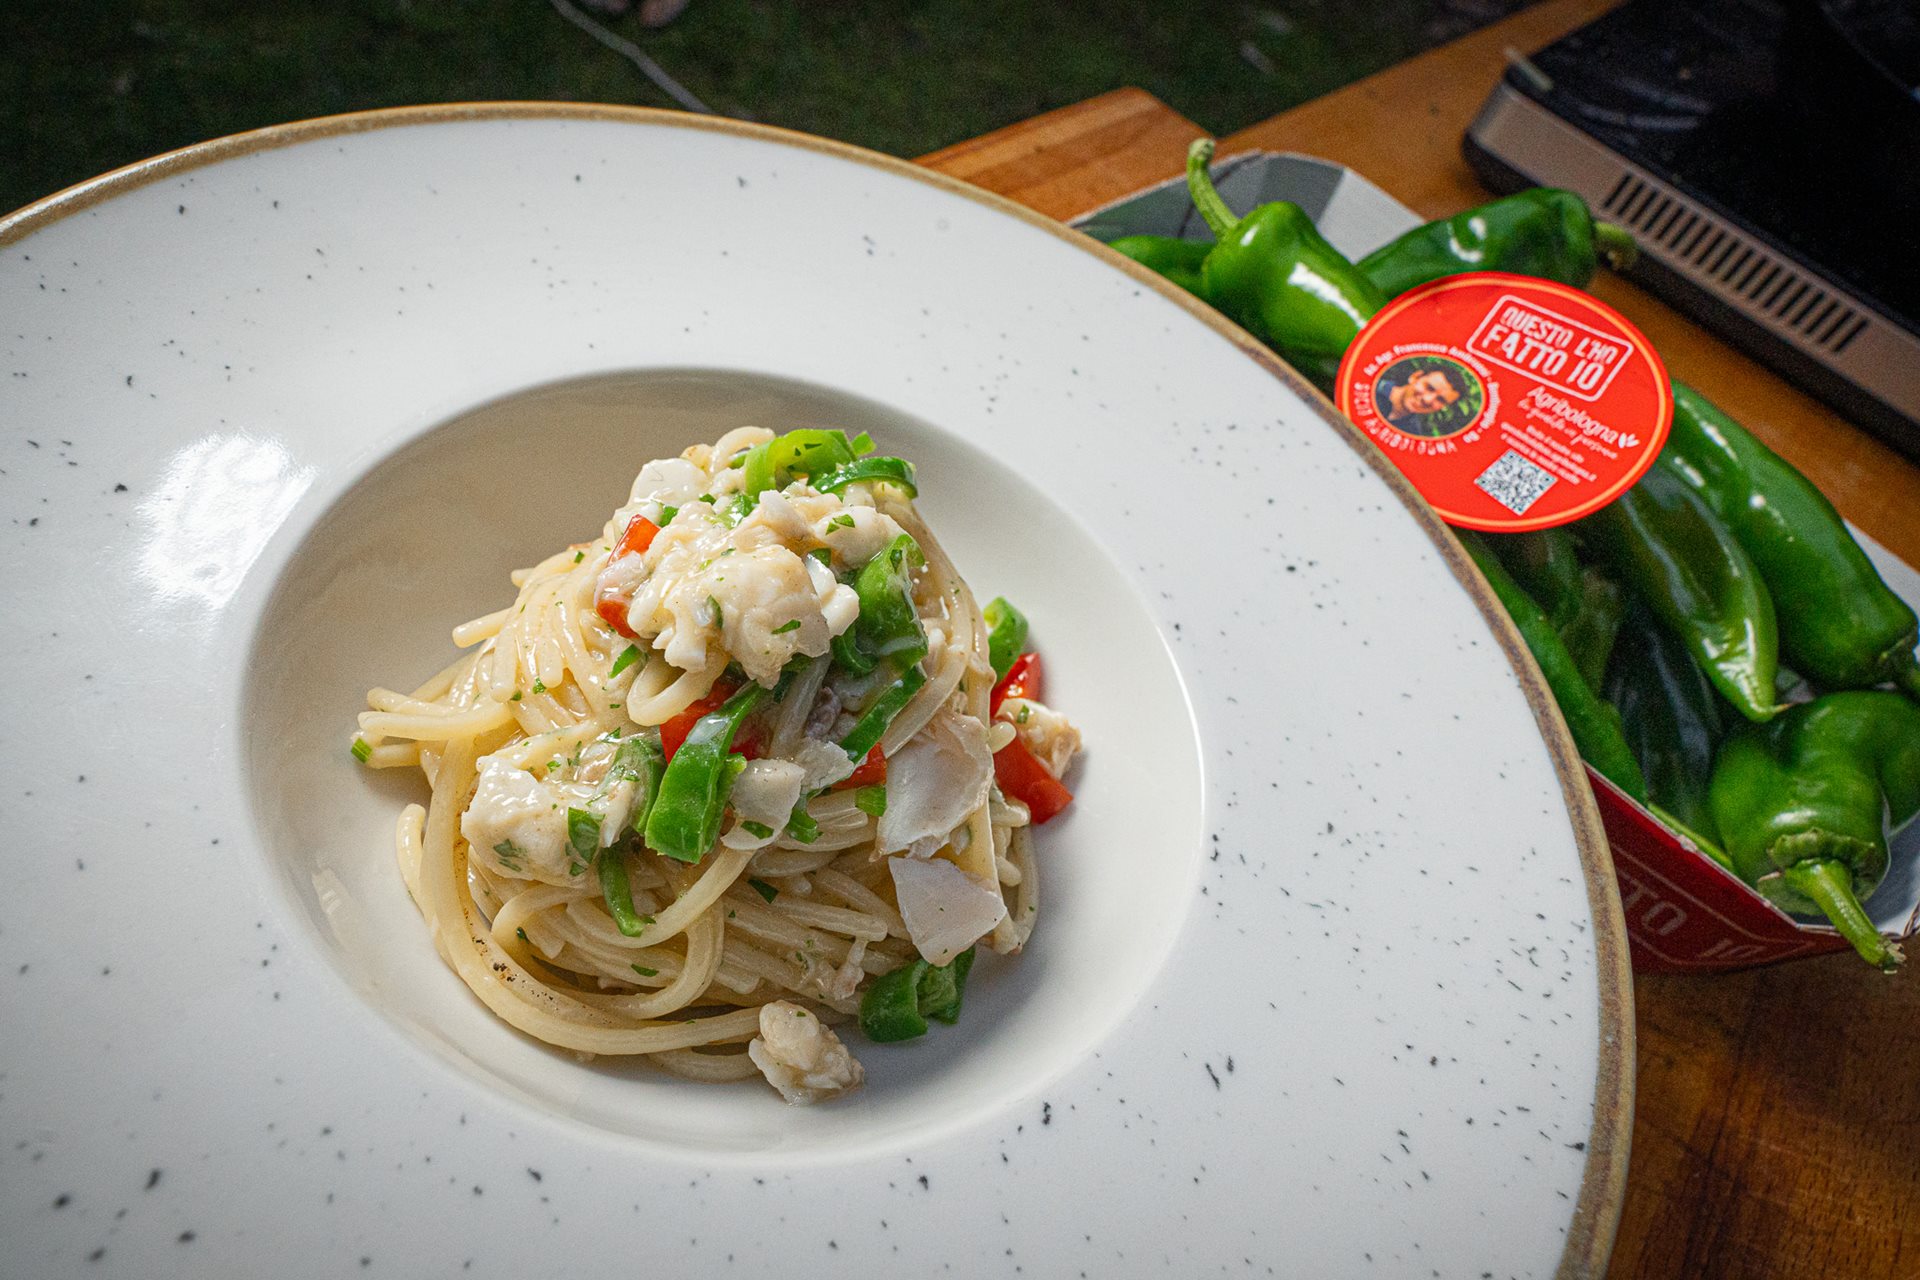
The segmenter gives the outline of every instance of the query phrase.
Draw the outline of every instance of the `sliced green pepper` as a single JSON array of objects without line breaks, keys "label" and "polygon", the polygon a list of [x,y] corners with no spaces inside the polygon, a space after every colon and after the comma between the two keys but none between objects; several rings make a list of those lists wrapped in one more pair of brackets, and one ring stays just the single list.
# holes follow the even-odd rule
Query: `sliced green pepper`
[{"label": "sliced green pepper", "polygon": [[650,920],[635,910],[625,858],[625,842],[601,850],[598,861],[599,877],[604,899],[610,915],[621,934],[627,937],[640,937]]},{"label": "sliced green pepper", "polygon": [[996,597],[983,610],[984,621],[989,630],[989,659],[997,680],[1004,679],[1014,662],[1026,648],[1030,625],[1024,615],[1003,597]]},{"label": "sliced green pepper", "polygon": [[862,997],[859,1015],[862,1030],[869,1040],[879,1043],[895,1042],[925,1035],[929,1025],[919,1009],[918,989],[920,980],[930,967],[925,959],[917,959],[907,965],[875,978]]},{"label": "sliced green pepper", "polygon": [[872,702],[840,745],[852,761],[863,761],[884,735],[888,726],[926,682],[925,674],[916,666],[907,670],[898,681],[889,686]]},{"label": "sliced green pepper", "polygon": [[742,723],[768,694],[766,688],[750,681],[718,708],[697,720],[665,769],[645,827],[645,842],[656,852],[689,864],[700,861],[717,840],[732,782],[743,762],[730,754],[731,744]]},{"label": "sliced green pepper", "polygon": [[1888,691],[1837,692],[1791,708],[1765,726],[1746,726],[1722,747],[1711,780],[1712,811],[1738,875],[1787,911],[1824,914],[1867,962],[1891,970],[1901,961],[1899,950],[1880,936],[1859,903],[1879,885],[1888,865],[1887,833],[1920,811],[1920,706]]},{"label": "sliced green pepper", "polygon": [[1190,196],[1218,240],[1202,265],[1203,295],[1219,309],[1274,349],[1300,372],[1323,387],[1331,385],[1343,355],[1359,331],[1386,300],[1379,288],[1322,237],[1299,205],[1272,201],[1237,219],[1212,184],[1208,169],[1215,143],[1203,137],[1190,147],[1187,166]]},{"label": "sliced green pepper", "polygon": [[852,584],[860,604],[855,624],[835,640],[833,652],[842,667],[858,675],[872,670],[878,661],[887,661],[900,671],[912,666],[927,654],[928,640],[912,596],[912,575],[925,559],[911,535],[899,534],[856,573]]},{"label": "sliced green pepper", "polygon": [[910,462],[894,456],[876,455],[859,458],[811,478],[814,487],[824,493],[837,493],[854,483],[886,482],[901,487],[910,498],[918,496],[914,467]]},{"label": "sliced green pepper", "polygon": [[1781,655],[1817,685],[1827,688],[1864,688],[1890,680],[1920,699],[1920,667],[1914,652],[1920,629],[1914,610],[1888,588],[1831,503],[1805,476],[1692,388],[1673,383],[1675,410],[1672,431],[1660,460],[1704,499],[1752,558],[1777,605]]},{"label": "sliced green pepper", "polygon": [[1551,188],[1533,188],[1418,227],[1362,258],[1357,265],[1391,298],[1422,284],[1461,273],[1494,270],[1555,280],[1577,287],[1586,287],[1602,258],[1618,270],[1638,257],[1632,235],[1621,227],[1594,220],[1585,201],[1575,193]]},{"label": "sliced green pepper", "polygon": [[1777,630],[1773,602],[1750,557],[1702,499],[1668,468],[1655,465],[1633,488],[1578,523],[1589,549],[1681,639],[1722,694],[1748,719],[1764,722],[1776,713]]},{"label": "sliced green pepper", "polygon": [[975,956],[974,947],[969,947],[954,957],[947,965],[930,967],[918,984],[918,1010],[925,1016],[952,1026],[961,1012],[965,983]]},{"label": "sliced green pepper", "polygon": [[1480,536],[1457,531],[1467,551],[1486,578],[1539,665],[1581,757],[1635,800],[1646,801],[1646,782],[1621,730],[1617,713],[1601,701],[1581,675],[1564,644],[1539,605],[1523,591]]}]

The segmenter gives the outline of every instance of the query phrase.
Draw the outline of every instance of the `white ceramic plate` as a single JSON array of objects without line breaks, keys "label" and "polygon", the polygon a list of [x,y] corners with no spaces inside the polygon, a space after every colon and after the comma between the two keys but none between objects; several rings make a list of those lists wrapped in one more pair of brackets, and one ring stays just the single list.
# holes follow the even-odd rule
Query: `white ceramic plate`
[{"label": "white ceramic plate", "polygon": [[[770,130],[624,109],[510,106],[393,112],[297,125],[199,147],[82,186],[0,223],[0,557],[12,672],[4,752],[9,879],[0,919],[0,1203],[10,1267],[28,1275],[528,1275],[630,1267],[642,1275],[1597,1275],[1618,1215],[1629,1125],[1631,1022],[1618,908],[1591,803],[1532,667],[1428,513],[1299,382],[1206,310],[1045,219],[899,162]],[[343,746],[365,687],[418,680],[445,660],[448,626],[509,599],[505,571],[597,528],[641,462],[741,422],[860,425],[921,464],[925,513],[979,591],[1019,600],[1049,661],[1050,695],[1087,733],[1075,810],[1041,834],[1046,906],[1027,955],[979,970],[962,1025],[906,1047],[865,1049],[870,1087],[842,1104],[795,1111],[760,1086],[706,1087],[553,1054],[499,1025],[436,960],[391,863],[390,822],[409,786],[356,769]]]}]

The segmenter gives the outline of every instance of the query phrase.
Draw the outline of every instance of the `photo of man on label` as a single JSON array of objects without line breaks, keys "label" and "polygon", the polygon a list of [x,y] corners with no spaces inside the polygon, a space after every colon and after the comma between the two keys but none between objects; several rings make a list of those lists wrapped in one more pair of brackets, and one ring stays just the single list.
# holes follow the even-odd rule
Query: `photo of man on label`
[{"label": "photo of man on label", "polygon": [[1375,407],[1388,424],[1404,434],[1439,439],[1465,429],[1477,415],[1484,396],[1478,379],[1464,366],[1441,357],[1415,356],[1396,362],[1383,373],[1374,390]]}]

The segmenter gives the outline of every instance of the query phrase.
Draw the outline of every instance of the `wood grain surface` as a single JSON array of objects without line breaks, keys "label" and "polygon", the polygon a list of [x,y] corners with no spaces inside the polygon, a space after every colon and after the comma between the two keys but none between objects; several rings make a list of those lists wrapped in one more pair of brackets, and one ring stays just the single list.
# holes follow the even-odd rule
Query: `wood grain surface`
[{"label": "wood grain surface", "polygon": [[[1920,964],[1886,978],[1846,953],[1733,974],[1641,977],[1636,982],[1638,1076],[1631,1174],[1611,1269],[1613,1280],[1746,1280],[1915,1280],[1920,1277]],[[1531,51],[1610,7],[1600,0],[1549,0],[1501,23],[1226,138],[1219,151],[1294,150],[1340,161],[1427,216],[1446,215],[1489,198],[1460,157],[1459,138],[1503,69],[1507,50]],[[1910,562],[1920,564],[1920,469],[1625,281],[1607,276],[1593,289],[1647,332],[1673,371],[1733,413],[1814,479],[1848,517]],[[936,153],[922,162],[1065,219],[1177,174],[1196,127],[1140,90],[1121,90]]]}]

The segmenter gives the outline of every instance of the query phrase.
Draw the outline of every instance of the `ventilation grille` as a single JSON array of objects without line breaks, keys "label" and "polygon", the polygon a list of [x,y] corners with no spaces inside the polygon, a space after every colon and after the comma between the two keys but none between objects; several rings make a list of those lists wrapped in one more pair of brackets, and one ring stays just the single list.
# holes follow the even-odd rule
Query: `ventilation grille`
[{"label": "ventilation grille", "polygon": [[1643,244],[1658,246],[1666,256],[1713,281],[1779,326],[1833,355],[1841,354],[1867,327],[1870,319],[1801,271],[1657,185],[1629,172],[1623,173],[1601,206],[1604,212],[1636,235]]}]

